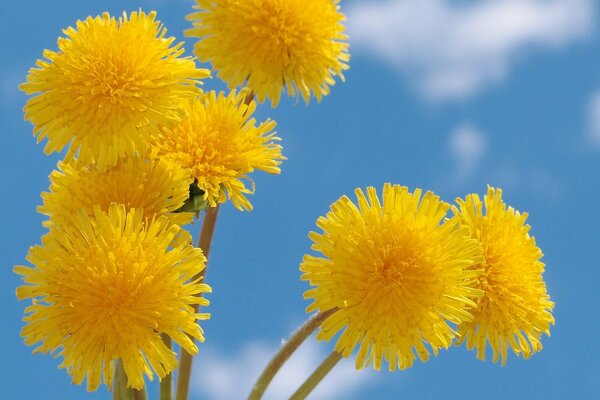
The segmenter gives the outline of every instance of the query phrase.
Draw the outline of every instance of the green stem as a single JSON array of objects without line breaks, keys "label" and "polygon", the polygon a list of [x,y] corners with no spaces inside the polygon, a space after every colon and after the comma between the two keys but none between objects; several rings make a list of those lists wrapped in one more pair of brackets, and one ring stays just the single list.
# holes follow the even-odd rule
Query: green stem
[{"label": "green stem", "polygon": [[333,309],[322,313],[318,313],[311,318],[294,333],[271,360],[258,379],[253,388],[248,398],[250,400],[257,400],[261,399],[268,386],[276,374],[299,346],[302,342],[316,330],[327,317],[334,313],[337,309]]},{"label": "green stem", "polygon": [[183,349],[181,349],[181,352],[179,364],[179,369],[177,385],[176,396],[176,400],[187,400],[188,396],[190,382],[191,376],[192,356]]},{"label": "green stem", "polygon": [[[204,218],[198,243],[198,247],[202,250],[208,262],[209,254],[215,227],[219,209],[219,205],[212,207],[207,207]],[[187,400],[188,398],[191,375],[192,357],[185,349],[181,349],[181,353],[179,363],[179,369],[176,394],[176,400]],[[207,270],[206,266],[200,273],[200,277],[204,278]],[[195,305],[195,312],[198,312],[199,305]]]},{"label": "green stem", "polygon": [[144,389],[139,390],[133,389],[127,387],[127,378],[124,369],[123,364],[121,359],[119,359],[115,367],[115,375],[113,393],[113,400],[146,400],[146,394]]},{"label": "green stem", "polygon": [[342,355],[336,351],[333,351],[313,373],[298,389],[290,398],[290,400],[301,400],[305,399],[342,358]]},{"label": "green stem", "polygon": [[124,370],[123,364],[120,358],[115,365],[115,375],[113,385],[113,400],[133,400],[133,393],[127,387],[127,379]]},{"label": "green stem", "polygon": [[[160,381],[160,400],[171,400],[172,392],[172,373],[171,372]],[[172,343],[171,338],[167,335],[163,333],[162,338],[164,343],[170,350],[172,347]]]},{"label": "green stem", "polygon": [[147,400],[145,389],[142,388],[141,390],[131,389],[130,389],[133,393],[133,399],[136,400]]}]

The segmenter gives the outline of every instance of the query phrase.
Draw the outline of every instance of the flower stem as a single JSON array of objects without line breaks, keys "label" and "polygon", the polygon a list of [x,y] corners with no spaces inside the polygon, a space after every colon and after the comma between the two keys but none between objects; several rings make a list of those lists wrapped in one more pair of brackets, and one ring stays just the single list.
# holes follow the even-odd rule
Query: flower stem
[{"label": "flower stem", "polygon": [[141,390],[131,389],[133,393],[133,399],[136,400],[147,400],[145,389],[142,388]]},{"label": "flower stem", "polygon": [[[160,381],[160,400],[171,400],[172,392],[172,373],[171,372]],[[167,335],[163,333],[162,338],[164,343],[170,350],[172,347],[172,343],[171,338]]]},{"label": "flower stem", "polygon": [[124,370],[123,363],[121,359],[119,359],[115,367],[115,375],[113,393],[113,400],[146,400],[146,394],[144,389],[138,390],[127,387],[127,378]]},{"label": "flower stem", "polygon": [[271,360],[258,379],[254,386],[252,391],[247,400],[257,400],[261,399],[268,386],[276,374],[293,353],[307,337],[319,327],[323,321],[338,309],[333,309],[322,313],[318,313],[308,320],[300,327],[280,349],[277,353]]},{"label": "flower stem", "polygon": [[290,398],[290,400],[301,400],[305,399],[342,358],[341,354],[334,350],[311,375],[298,389]]},{"label": "flower stem", "polygon": [[[198,243],[198,247],[202,250],[207,260],[207,266],[214,231],[219,209],[219,205],[213,207],[207,207],[205,213]],[[179,369],[176,394],[176,400],[187,400],[189,391],[192,362],[192,356],[182,348],[179,363]],[[207,268],[205,267],[200,273],[200,277],[204,278]],[[199,307],[197,304],[195,308],[196,313]]]},{"label": "flower stem", "polygon": [[[210,206],[206,208],[198,243],[198,247],[202,250],[208,264],[209,254],[217,218],[219,209],[219,203],[214,207]],[[176,393],[176,400],[188,400],[192,363],[192,356],[182,348],[179,363],[179,368]],[[253,92],[249,92],[251,93],[245,97],[244,102],[247,106],[253,100],[254,96]],[[206,273],[206,268],[200,272],[200,277],[204,278]],[[195,311],[198,312],[199,306],[195,306]]]},{"label": "flower stem", "polygon": [[[198,242],[198,246],[203,250],[204,256],[208,259],[213,236],[217,218],[219,209],[219,203],[214,207],[209,206],[206,210]],[[201,273],[203,277],[206,271],[206,267]]]},{"label": "flower stem", "polygon": [[113,400],[133,400],[133,395],[132,391],[127,388],[127,379],[124,371],[123,364],[120,358],[115,365],[115,376],[113,384]]}]

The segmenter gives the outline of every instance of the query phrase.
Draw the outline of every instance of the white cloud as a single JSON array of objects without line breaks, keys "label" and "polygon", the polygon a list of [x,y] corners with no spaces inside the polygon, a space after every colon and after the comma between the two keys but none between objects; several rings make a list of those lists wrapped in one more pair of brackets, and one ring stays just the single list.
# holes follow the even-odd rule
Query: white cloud
[{"label": "white cloud", "polygon": [[454,191],[456,187],[473,189],[473,184],[489,184],[503,188],[509,191],[521,191],[541,195],[554,202],[560,201],[565,190],[564,185],[569,183],[562,182],[547,170],[531,164],[525,165],[511,158],[504,157],[498,160],[498,153],[490,158],[490,143],[486,134],[471,123],[462,123],[453,130],[448,137],[446,150],[453,162],[439,177],[438,186]]},{"label": "white cloud", "polygon": [[589,143],[595,146],[600,147],[600,89],[592,96],[588,104],[587,113],[587,138]]},{"label": "white cloud", "polygon": [[488,183],[492,185],[500,187],[508,191],[519,191],[531,194],[539,197],[543,197],[547,200],[556,203],[561,201],[564,193],[568,191],[567,187],[570,183],[561,181],[555,176],[548,171],[536,166],[525,166],[512,162],[505,162],[497,166],[489,174]]},{"label": "white cloud", "polygon": [[396,0],[376,1],[356,2],[347,8],[348,28],[353,48],[370,53],[399,69],[403,74],[413,81],[419,91],[428,99],[439,100],[470,97],[492,83],[502,81],[508,74],[516,57],[525,51],[540,48],[558,49],[590,35],[593,27],[595,6],[593,0],[484,0],[464,2],[449,0]]},{"label": "white cloud", "polygon": [[448,143],[448,149],[455,163],[456,168],[455,175],[457,178],[463,180],[469,177],[474,173],[488,149],[489,145],[486,136],[471,124],[461,124],[450,135]]},{"label": "white cloud", "polygon": [[[252,342],[247,344],[235,354],[224,354],[218,350],[204,347],[195,361],[196,365],[193,371],[192,394],[204,399],[235,400],[246,398],[259,375],[277,350],[278,346],[257,342]],[[313,338],[309,338],[296,352],[278,373],[265,394],[264,399],[269,400],[288,398],[327,356],[326,346],[318,343]],[[319,385],[311,395],[311,399],[319,400],[344,398],[356,393],[366,384],[372,381],[374,376],[371,370],[364,370],[358,371],[354,368],[353,361],[348,359],[343,359]]]}]

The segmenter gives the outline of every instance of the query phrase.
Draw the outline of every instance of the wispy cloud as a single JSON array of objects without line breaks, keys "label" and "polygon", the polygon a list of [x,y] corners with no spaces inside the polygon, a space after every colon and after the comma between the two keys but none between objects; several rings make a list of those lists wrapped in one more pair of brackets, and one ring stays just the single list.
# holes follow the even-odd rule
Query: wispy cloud
[{"label": "wispy cloud", "polygon": [[488,184],[501,187],[507,190],[514,191],[518,190],[545,196],[546,198],[555,202],[560,201],[566,183],[560,181],[546,169],[536,165],[529,164],[525,165],[517,160],[513,159],[511,154],[507,154],[503,157],[494,152],[490,144],[490,136],[475,125],[468,122],[462,122],[448,135],[446,149],[447,155],[451,162],[440,175],[438,186],[454,190],[458,188],[470,191],[477,190],[474,184],[480,185],[480,192]]},{"label": "wispy cloud", "polygon": [[460,125],[450,134],[448,142],[448,149],[455,163],[455,176],[462,180],[472,176],[487,151],[489,146],[487,138],[481,131],[471,124],[464,123]]},{"label": "wispy cloud", "polygon": [[[225,354],[217,349],[205,348],[198,357],[192,384],[192,393],[204,399],[235,400],[246,398],[260,373],[277,350],[278,346],[261,342],[249,342],[235,354]],[[265,395],[264,399],[283,399],[289,397],[327,356],[326,346],[316,342],[313,338],[309,338],[284,366],[275,378]],[[351,394],[356,395],[359,390],[374,379],[373,371],[367,370],[356,371],[351,360],[343,359],[334,369],[319,385],[311,395],[311,399],[320,400],[346,398]]]},{"label": "wispy cloud", "polygon": [[0,101],[3,105],[8,106],[13,104],[20,100],[20,96],[24,96],[19,91],[18,87],[25,79],[25,74],[26,68],[19,70],[14,68],[10,69],[7,68],[1,71],[2,75],[2,78],[0,78],[0,88],[1,92],[0,97]]},{"label": "wispy cloud", "polygon": [[349,32],[354,49],[371,54],[394,66],[415,84],[422,95],[431,100],[442,100],[472,96],[491,84],[506,79],[517,57],[527,50],[542,48],[559,49],[590,35],[593,27],[595,6],[593,0],[487,0],[472,2],[458,2],[450,0],[393,0],[377,1],[369,0],[352,4],[347,10]]},{"label": "wispy cloud", "polygon": [[522,191],[545,199],[554,203],[559,203],[570,182],[562,182],[548,171],[543,169],[538,166],[526,166],[520,165],[513,161],[504,161],[488,173],[489,179],[488,183],[501,187],[506,190],[515,191]]},{"label": "wispy cloud", "polygon": [[600,89],[597,92],[593,94],[589,101],[587,109],[587,142],[595,147],[600,147]]}]

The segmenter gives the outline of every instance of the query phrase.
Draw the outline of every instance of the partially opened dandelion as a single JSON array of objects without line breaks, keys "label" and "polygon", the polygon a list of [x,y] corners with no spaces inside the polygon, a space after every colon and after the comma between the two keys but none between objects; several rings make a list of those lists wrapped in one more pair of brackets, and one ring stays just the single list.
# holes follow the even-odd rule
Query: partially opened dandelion
[{"label": "partially opened dandelion", "polygon": [[185,34],[201,39],[195,46],[195,53],[201,61],[211,62],[219,77],[228,83],[231,89],[244,85],[253,90],[260,102],[270,99],[273,106],[277,106],[284,88],[290,96],[301,95],[307,103],[312,95],[319,100],[329,93],[329,87],[335,83],[334,76],[343,77],[343,71],[348,68],[349,55],[343,23],[345,16],[339,12],[339,0],[248,0],[244,1],[224,0],[196,0],[196,11],[187,17],[195,26]]},{"label": "partially opened dandelion", "polygon": [[464,322],[459,326],[460,338],[456,345],[466,342],[467,349],[476,349],[478,358],[485,361],[487,344],[492,348],[494,362],[506,363],[508,349],[526,358],[542,349],[541,338],[543,334],[549,335],[550,325],[555,323],[552,314],[554,303],[550,300],[543,277],[544,265],[541,261],[542,253],[535,240],[529,233],[530,226],[525,224],[528,214],[519,212],[504,203],[501,190],[489,187],[483,202],[477,194],[470,194],[464,199],[457,199],[459,207],[453,207],[456,221],[470,230],[472,237],[480,242],[484,252],[483,262],[475,267],[482,269],[483,274],[479,277],[477,287],[484,292],[483,296],[476,300],[478,306],[472,312],[475,318]]},{"label": "partially opened dandelion", "polygon": [[179,105],[182,99],[195,97],[199,92],[199,79],[210,76],[208,71],[196,68],[194,58],[182,56],[184,50],[181,43],[173,45],[174,37],[166,37],[166,29],[157,21],[155,11],[148,14],[140,11],[124,15],[117,20],[106,13],[94,18],[90,17],[65,30],[66,37],[58,39],[58,52],[44,50],[45,60],[38,60],[37,67],[30,70],[27,80],[20,88],[28,94],[34,94],[25,107],[25,118],[33,123],[38,142],[48,138],[44,152],[51,153],[69,146],[67,157],[75,155],[84,163],[95,161],[100,169],[116,164],[117,159],[145,151],[149,132],[156,123],[167,124],[179,121],[183,113]]},{"label": "partially opened dandelion", "polygon": [[221,93],[210,92],[184,105],[189,115],[174,127],[161,127],[160,133],[154,136],[152,143],[153,153],[156,157],[178,163],[191,171],[191,179],[195,181],[209,205],[213,207],[229,198],[236,208],[249,210],[253,208],[246,196],[254,192],[254,185],[248,175],[256,169],[273,174],[280,174],[280,163],[285,159],[281,153],[281,147],[278,143],[279,139],[274,131],[276,123],[270,119],[258,124],[252,116],[256,108],[256,102],[246,102],[246,92],[238,93],[234,91],[227,96]]},{"label": "partially opened dandelion", "polygon": [[359,346],[355,362],[357,369],[369,365],[379,370],[385,359],[390,370],[410,367],[417,356],[423,361],[428,360],[430,354],[449,347],[457,333],[449,323],[457,324],[472,320],[472,314],[465,309],[473,306],[481,292],[473,287],[480,271],[472,266],[482,261],[482,256],[477,241],[471,238],[468,230],[453,221],[443,221],[450,206],[429,191],[423,194],[419,188],[411,194],[405,186],[385,184],[381,203],[374,187],[368,187],[366,192],[356,189],[357,206],[346,195],[334,203],[326,217],[320,217],[316,223],[323,233],[311,232],[312,248],[323,256],[306,255],[301,265],[302,278],[315,287],[305,292],[305,298],[313,300],[306,312],[336,310],[323,323],[316,338],[328,341],[341,332],[334,349],[346,358]]},{"label": "partially opened dandelion", "polygon": [[22,332],[27,345],[38,345],[35,352],[50,353],[63,359],[60,366],[73,376],[73,383],[80,384],[87,378],[87,390],[96,390],[102,381],[111,388],[115,362],[121,359],[128,382],[127,386],[138,389],[144,388],[144,376],[163,378],[177,367],[177,355],[162,342],[161,334],[167,335],[188,352],[195,353],[199,350],[190,338],[203,341],[203,332],[197,321],[207,319],[210,315],[194,313],[194,305],[208,305],[208,301],[200,297],[202,293],[210,292],[210,288],[195,277],[204,267],[205,259],[201,250],[188,244],[172,245],[175,236],[181,228],[172,224],[164,217],[147,220],[141,210],[131,209],[128,213],[123,205],[112,205],[106,213],[97,208],[91,217],[82,210],[73,222],[52,230],[43,238],[41,246],[32,247],[27,258],[33,267],[17,266],[14,271],[22,276],[26,284],[17,289],[18,299],[32,299],[32,304],[26,308],[25,326]]},{"label": "partially opened dandelion", "polygon": [[104,171],[100,171],[93,165],[89,166],[75,160],[67,163],[60,162],[57,169],[50,176],[50,191],[42,194],[43,204],[37,211],[49,217],[44,224],[49,227],[62,225],[70,222],[82,210],[93,216],[95,206],[107,211],[112,203],[122,204],[128,208],[136,208],[148,218],[166,215],[172,223],[183,225],[190,222],[193,217],[193,213],[177,212],[184,204],[189,195],[190,172],[179,165],[165,160],[148,161],[138,157],[128,157],[118,161],[116,165]]}]

